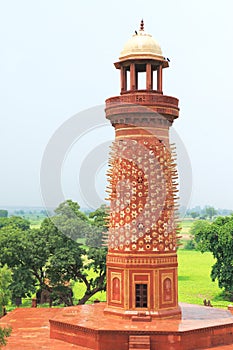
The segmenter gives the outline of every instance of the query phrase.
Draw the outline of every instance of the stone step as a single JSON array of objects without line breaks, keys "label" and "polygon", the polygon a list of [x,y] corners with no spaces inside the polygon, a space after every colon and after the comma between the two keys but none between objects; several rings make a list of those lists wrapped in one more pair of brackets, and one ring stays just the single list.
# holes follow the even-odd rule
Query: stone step
[{"label": "stone step", "polygon": [[216,346],[209,348],[204,348],[201,350],[232,350],[233,348],[233,344],[228,344],[230,345],[224,345]]},{"label": "stone step", "polygon": [[150,336],[130,336],[129,339],[129,349],[146,350],[150,350]]}]

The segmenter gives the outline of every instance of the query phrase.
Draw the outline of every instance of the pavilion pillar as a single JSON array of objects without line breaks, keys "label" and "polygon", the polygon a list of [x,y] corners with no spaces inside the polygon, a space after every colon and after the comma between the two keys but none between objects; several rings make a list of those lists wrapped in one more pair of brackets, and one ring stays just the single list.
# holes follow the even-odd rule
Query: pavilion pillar
[{"label": "pavilion pillar", "polygon": [[136,76],[135,63],[131,63],[130,66],[130,90],[136,90]]},{"label": "pavilion pillar", "polygon": [[157,70],[157,90],[158,92],[162,92],[163,88],[162,90],[162,65],[160,65]]},{"label": "pavilion pillar", "polygon": [[147,63],[146,68],[146,89],[149,90],[153,90],[153,72],[152,67],[150,63]]},{"label": "pavilion pillar", "polygon": [[127,74],[126,67],[122,66],[121,69],[121,92],[126,91],[127,89]]}]

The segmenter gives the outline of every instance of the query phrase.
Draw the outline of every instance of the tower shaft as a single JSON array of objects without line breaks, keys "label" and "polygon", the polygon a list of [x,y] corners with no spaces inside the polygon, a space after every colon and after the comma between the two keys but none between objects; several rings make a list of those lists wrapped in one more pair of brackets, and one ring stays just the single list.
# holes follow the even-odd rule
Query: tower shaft
[{"label": "tower shaft", "polygon": [[[107,306],[105,311],[125,317],[134,317],[142,313],[151,317],[171,317],[181,313],[178,305],[177,274],[177,229],[176,214],[177,174],[173,151],[169,141],[169,129],[179,112],[177,98],[162,95],[162,69],[169,65],[162,57],[158,57],[159,49],[151,44],[149,50],[151,55],[146,59],[146,51],[137,53],[139,45],[134,43],[136,50],[132,49],[132,42],[129,46],[131,51],[127,53],[127,44],[120,59],[115,65],[121,72],[121,95],[106,100],[106,116],[111,122],[115,130],[115,140],[112,146],[109,162],[109,197],[110,201],[109,226],[108,233],[106,238],[108,246],[107,265]],[[139,77],[140,73],[145,73],[146,89],[139,89]],[[143,29],[139,31],[142,41],[148,39]],[[154,84],[154,74],[157,70],[157,84]],[[153,86],[157,86],[157,90],[153,90]],[[128,75],[131,79],[128,85]]]}]

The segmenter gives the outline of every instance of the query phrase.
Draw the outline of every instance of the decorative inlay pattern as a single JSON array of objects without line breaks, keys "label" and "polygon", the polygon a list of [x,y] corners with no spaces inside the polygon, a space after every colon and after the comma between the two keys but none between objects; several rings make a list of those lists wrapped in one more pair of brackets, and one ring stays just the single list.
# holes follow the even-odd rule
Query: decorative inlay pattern
[{"label": "decorative inlay pattern", "polygon": [[109,162],[110,168],[108,172],[109,182],[109,191],[111,204],[109,220],[108,243],[109,251],[134,251],[147,252],[151,251],[160,252],[176,252],[177,234],[177,225],[175,215],[175,205],[177,188],[177,184],[175,180],[177,177],[176,165],[170,148],[168,149],[160,140],[155,137],[148,139],[142,137],[137,140],[127,139],[117,140],[112,144],[111,158]]},{"label": "decorative inlay pattern", "polygon": [[107,262],[109,263],[118,264],[123,265],[121,264],[128,265],[132,264],[137,265],[147,265],[151,266],[152,265],[156,266],[165,265],[165,267],[168,263],[170,267],[172,265],[177,265],[177,256],[165,257],[124,257],[116,256],[116,257],[109,254],[107,258]]}]

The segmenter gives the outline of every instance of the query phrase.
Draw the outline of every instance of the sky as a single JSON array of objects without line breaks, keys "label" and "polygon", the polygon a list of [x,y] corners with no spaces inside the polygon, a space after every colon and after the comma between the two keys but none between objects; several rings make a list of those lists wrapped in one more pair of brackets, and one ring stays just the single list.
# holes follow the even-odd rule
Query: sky
[{"label": "sky", "polygon": [[[55,158],[60,165],[58,180],[63,197],[80,201],[80,180],[78,164],[82,167],[91,152],[93,158],[102,145],[108,146],[114,136],[111,126],[104,121],[104,103],[106,98],[120,94],[119,73],[114,66],[125,43],[138,28],[142,17],[145,23],[145,31],[149,32],[159,43],[165,56],[170,58],[170,66],[164,74],[164,94],[178,97],[180,102],[180,118],[174,122],[174,129],[181,140],[191,162],[192,176],[189,169],[187,173],[187,183],[192,194],[189,205],[212,205],[218,208],[233,209],[233,139],[232,134],[233,120],[232,116],[233,48],[232,42],[233,24],[232,18],[233,4],[231,0],[189,0],[170,0],[159,2],[152,0],[107,1],[51,0],[0,0],[0,118],[1,122],[0,135],[0,206],[43,206],[42,194],[45,190],[50,195],[43,182],[55,169],[51,169]],[[106,154],[100,150],[101,156],[99,167],[94,181],[89,173],[85,173],[86,184],[82,190],[88,189],[88,183],[94,182],[100,197],[104,195],[100,183],[105,183],[104,167]],[[77,125],[81,126],[67,142],[58,142],[58,137],[68,126],[73,130]],[[88,124],[89,117],[100,115],[99,126],[91,119],[94,124]],[[90,130],[94,125],[97,130],[94,134]],[[56,146],[50,155],[51,147],[57,142]],[[71,119],[76,115],[79,119]]]}]

